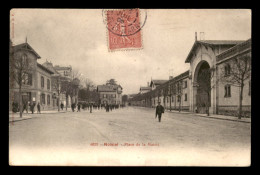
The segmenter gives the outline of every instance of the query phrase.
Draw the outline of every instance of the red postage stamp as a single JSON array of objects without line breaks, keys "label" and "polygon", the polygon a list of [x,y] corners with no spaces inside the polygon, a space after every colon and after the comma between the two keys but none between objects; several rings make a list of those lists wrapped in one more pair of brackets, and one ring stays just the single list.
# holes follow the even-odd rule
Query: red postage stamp
[{"label": "red postage stamp", "polygon": [[108,34],[108,44],[109,50],[133,49],[138,49],[142,48],[142,40],[140,20],[140,13],[139,9],[126,9],[122,10],[107,10],[106,13],[107,24]]}]

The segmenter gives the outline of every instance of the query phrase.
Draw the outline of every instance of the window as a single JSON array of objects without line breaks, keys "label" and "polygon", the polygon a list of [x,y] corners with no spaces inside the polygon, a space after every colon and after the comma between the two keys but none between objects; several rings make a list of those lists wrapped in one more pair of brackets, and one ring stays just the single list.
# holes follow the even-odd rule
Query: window
[{"label": "window", "polygon": [[187,81],[184,81],[184,87],[182,88],[187,88]]},{"label": "window", "polygon": [[172,96],[172,102],[174,102],[174,96]]},{"label": "window", "polygon": [[229,76],[230,74],[231,69],[230,64],[227,64],[225,67],[225,76]]},{"label": "window", "polygon": [[50,90],[50,81],[51,80],[47,79],[47,89]]},{"label": "window", "polygon": [[166,97],[166,100],[168,104],[168,97]]},{"label": "window", "polygon": [[32,85],[32,74],[28,73],[25,73],[24,76],[23,80],[22,78],[22,83],[25,85]]},{"label": "window", "polygon": [[230,85],[226,85],[225,88],[225,93],[224,97],[231,97],[231,86]]},{"label": "window", "polygon": [[47,95],[47,104],[50,105],[50,95]]},{"label": "window", "polygon": [[45,77],[41,76],[41,88],[44,88],[44,78]]},{"label": "window", "polygon": [[180,96],[178,96],[177,101],[178,102],[180,102]]},{"label": "window", "polygon": [[187,101],[187,92],[185,95],[185,99],[183,100]]},{"label": "window", "polygon": [[248,95],[251,96],[251,79],[249,82],[249,90]]},{"label": "window", "polygon": [[45,94],[41,94],[40,102],[41,104],[45,104]]},{"label": "window", "polygon": [[106,94],[103,94],[103,98],[106,98]]}]

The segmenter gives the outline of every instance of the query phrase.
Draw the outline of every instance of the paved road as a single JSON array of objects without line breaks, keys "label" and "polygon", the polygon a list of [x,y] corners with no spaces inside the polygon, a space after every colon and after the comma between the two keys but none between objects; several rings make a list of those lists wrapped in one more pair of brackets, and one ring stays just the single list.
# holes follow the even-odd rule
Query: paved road
[{"label": "paved road", "polygon": [[10,123],[9,128],[10,164],[49,165],[120,165],[196,165],[239,166],[249,165],[250,161],[251,123],[245,123],[205,118],[194,116],[190,114],[166,113],[163,115],[161,124],[155,117],[155,113],[153,109],[138,108],[129,107],[129,108],[120,109],[107,113],[105,111],[81,112],[71,112],[59,114],[43,114],[39,115],[35,114],[32,119]]}]

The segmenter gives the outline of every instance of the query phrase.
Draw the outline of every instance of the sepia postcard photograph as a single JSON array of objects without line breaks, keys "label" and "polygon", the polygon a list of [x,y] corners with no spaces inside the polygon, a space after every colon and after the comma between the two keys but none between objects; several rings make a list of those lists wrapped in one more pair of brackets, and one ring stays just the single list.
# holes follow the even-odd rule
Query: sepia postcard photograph
[{"label": "sepia postcard photograph", "polygon": [[182,166],[247,167],[251,166],[251,43],[252,10],[247,9],[76,9],[14,8],[10,10],[9,45],[9,166]]}]

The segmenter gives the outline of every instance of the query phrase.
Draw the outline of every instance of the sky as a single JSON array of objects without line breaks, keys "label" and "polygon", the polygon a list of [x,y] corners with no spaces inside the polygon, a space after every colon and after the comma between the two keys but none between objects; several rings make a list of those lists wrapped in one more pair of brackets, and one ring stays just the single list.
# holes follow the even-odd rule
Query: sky
[{"label": "sky", "polygon": [[[144,24],[141,30],[143,48],[138,50],[108,51],[108,33],[105,22],[102,15],[102,9],[11,9],[9,18],[14,19],[10,24],[10,34],[14,31],[14,35],[10,35],[11,41],[15,44],[25,43],[27,36],[27,41],[42,58],[37,61],[41,64],[47,60],[52,62],[54,65],[67,66],[71,65],[73,69],[80,72],[81,76],[92,80],[95,85],[105,84],[107,80],[114,78],[123,88],[123,94],[127,94],[138,93],[140,86],[145,86],[153,79],[169,79],[169,75],[176,76],[188,70],[190,65],[185,60],[195,40],[195,32],[198,32],[198,39],[200,39],[200,32],[204,32],[204,40],[246,40],[251,38],[251,11],[246,9],[218,9],[214,10],[200,9],[141,9],[141,20]],[[144,15],[147,15],[146,21],[144,22]]]}]

